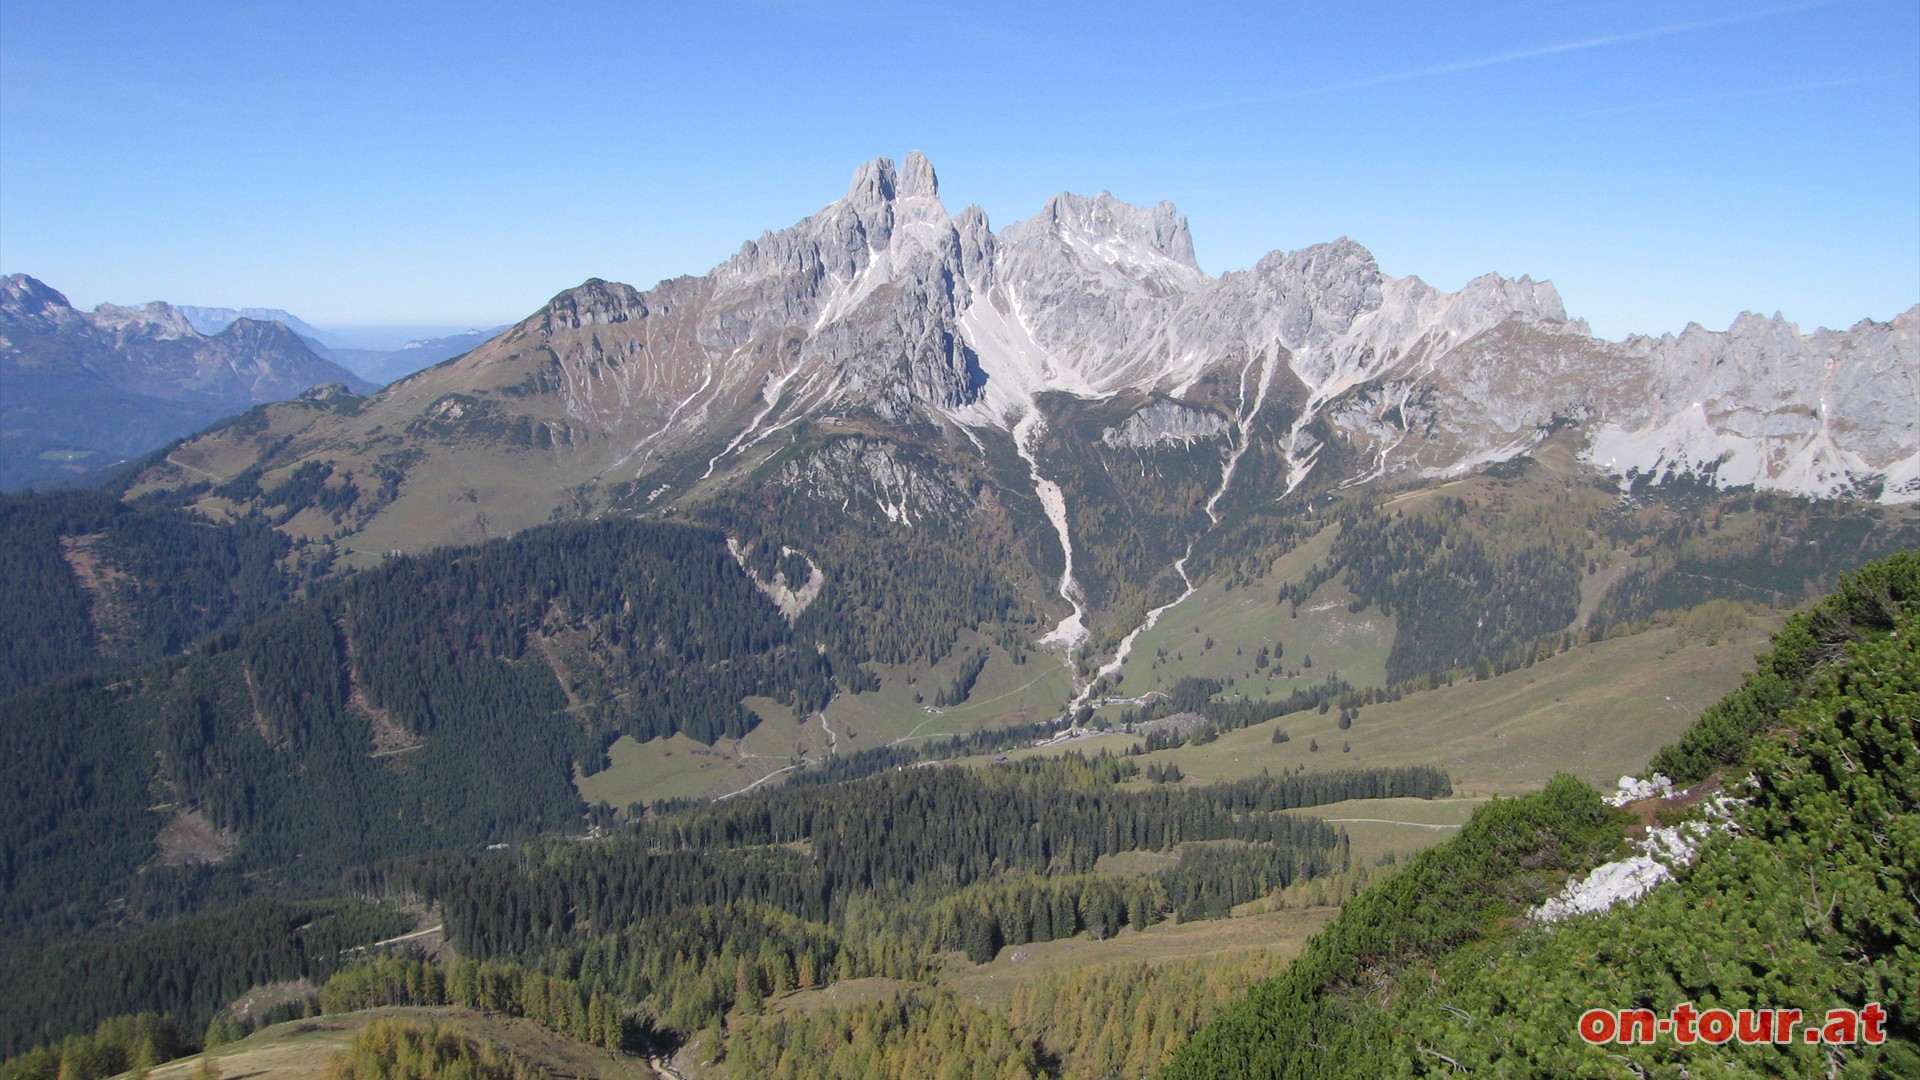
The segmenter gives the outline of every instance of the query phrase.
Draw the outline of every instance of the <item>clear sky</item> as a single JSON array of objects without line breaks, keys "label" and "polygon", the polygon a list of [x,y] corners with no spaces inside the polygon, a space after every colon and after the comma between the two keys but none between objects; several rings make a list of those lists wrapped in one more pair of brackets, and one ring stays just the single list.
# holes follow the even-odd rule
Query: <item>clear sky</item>
[{"label": "clear sky", "polygon": [[1780,311],[1806,328],[1888,318],[1920,300],[1920,5],[1911,0],[1641,2],[1112,4],[697,0],[691,3],[90,3],[83,0],[8,0],[0,6],[0,272],[31,272],[87,307],[104,300],[282,307],[320,326],[386,323],[489,325],[524,317],[554,293],[593,275],[647,286],[664,277],[702,273],[766,229],[785,227],[838,197],[860,161],[922,149],[934,161],[950,211],[978,202],[997,227],[1034,214],[1053,192],[1107,190],[1137,204],[1172,199],[1189,218],[1200,263],[1210,274],[1248,267],[1264,253],[1349,236],[1373,249],[1384,270],[1453,289],[1486,270],[1554,280],[1571,310],[1608,336],[1727,325],[1739,310]]}]

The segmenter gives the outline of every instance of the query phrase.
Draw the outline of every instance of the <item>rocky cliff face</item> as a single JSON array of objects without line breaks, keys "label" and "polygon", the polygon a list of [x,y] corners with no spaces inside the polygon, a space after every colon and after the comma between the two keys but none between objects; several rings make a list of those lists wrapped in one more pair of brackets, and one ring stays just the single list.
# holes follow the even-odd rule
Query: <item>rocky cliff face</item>
[{"label": "rocky cliff face", "polygon": [[1137,209],[1107,196],[1058,195],[1035,217],[993,232],[977,207],[949,215],[931,165],[916,152],[899,167],[882,158],[860,168],[844,198],[792,228],[763,236],[705,278],[668,282],[647,293],[594,281],[560,296],[513,340],[514,347],[553,347],[568,390],[568,414],[591,422],[640,475],[678,448],[725,437],[715,466],[803,416],[865,410],[891,424],[918,422],[1014,432],[1048,392],[1092,400],[1139,392],[1181,398],[1210,375],[1233,386],[1237,422],[1247,424],[1277,386],[1289,395],[1288,486],[1306,481],[1328,436],[1350,443],[1373,475],[1454,473],[1522,452],[1555,422],[1578,421],[1593,431],[1592,463],[1615,472],[1689,473],[1811,495],[1866,494],[1897,501],[1916,499],[1916,316],[1803,336],[1788,324],[1746,316],[1724,334],[1693,328],[1676,338],[1601,342],[1568,315],[1550,283],[1486,275],[1453,294],[1381,273],[1368,251],[1348,239],[1266,258],[1249,270],[1211,279],[1196,264],[1185,221],[1170,204]]},{"label": "rocky cliff face", "polygon": [[[1693,327],[1679,337],[1602,342],[1568,314],[1551,283],[1486,275],[1454,293],[1382,273],[1367,249],[1348,239],[1268,256],[1251,268],[1212,278],[1197,265],[1185,221],[1169,203],[1141,209],[1107,196],[1057,195],[1035,217],[994,230],[978,207],[948,213],[931,163],[919,154],[861,165],[843,197],[790,228],[765,234],[706,275],[665,281],[648,290],[592,279],[465,356],[400,381],[351,415],[296,415],[285,425],[299,447],[344,467],[392,458],[396,431],[434,432],[435,442],[410,444],[408,469],[424,477],[437,456],[513,463],[502,483],[519,525],[534,524],[551,508],[660,506],[726,482],[807,433],[906,439],[1026,472],[1020,483],[1064,535],[1075,493],[1054,482],[1047,432],[1094,405],[1105,411],[1090,436],[1112,452],[1201,454],[1209,521],[1240,499],[1267,501],[1295,490],[1382,478],[1449,476],[1525,452],[1556,427],[1580,426],[1592,466],[1620,476],[1687,474],[1811,495],[1920,501],[1920,356],[1914,336],[1920,308],[1888,323],[1803,335],[1789,324],[1746,316],[1723,334]],[[827,497],[868,490],[874,506],[906,506],[867,453],[814,456],[778,475]],[[175,334],[163,313],[113,312],[114,333]],[[836,460],[849,470],[836,478],[819,471]],[[940,503],[922,490],[909,503]]]},{"label": "rocky cliff face", "polygon": [[1920,501],[1920,306],[1884,324],[1865,320],[1844,332],[1821,329],[1805,335],[1785,319],[1743,314],[1727,332],[1715,333],[1693,324],[1678,336],[1629,339],[1619,349],[1645,369],[1644,396],[1599,427],[1589,455],[1595,464],[1615,472],[1705,474],[1724,485],[1752,485],[1825,497],[1862,496],[1893,502]]}]

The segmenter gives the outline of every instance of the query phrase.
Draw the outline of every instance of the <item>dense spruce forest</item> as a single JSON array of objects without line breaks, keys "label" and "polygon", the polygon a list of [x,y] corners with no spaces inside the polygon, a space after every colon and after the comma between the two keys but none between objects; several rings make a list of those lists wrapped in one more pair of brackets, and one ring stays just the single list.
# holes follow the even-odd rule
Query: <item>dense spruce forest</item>
[{"label": "dense spruce forest", "polygon": [[[1920,552],[1907,552],[1852,574],[1835,595],[1791,619],[1756,672],[1661,756],[1660,764],[1734,798],[1728,824],[1709,829],[1693,866],[1643,900],[1546,928],[1524,917],[1570,873],[1585,870],[1619,850],[1623,818],[1583,785],[1563,776],[1538,795],[1497,802],[1479,812],[1459,838],[1415,857],[1401,872],[1351,902],[1280,977],[1257,987],[1183,1046],[1161,1075],[1168,1078],[1325,1077],[1449,1074],[1578,1075],[1675,1070],[1733,1076],[1915,1074],[1920,1071],[1920,901],[1911,892],[1920,864],[1913,826],[1920,811],[1920,649]],[[1833,1007],[1882,1003],[1889,1013],[1885,1045],[1716,1044],[1665,1039],[1642,1045],[1587,1045],[1575,1036],[1577,1018],[1587,1007],[1648,1008],[1663,1016],[1684,1001],[1705,1007],[1801,1008],[1818,1017]]]},{"label": "dense spruce forest", "polygon": [[[1272,777],[1194,788],[1134,787],[1137,768],[1125,759],[1069,757],[978,768],[909,768],[834,786],[802,785],[649,817],[630,832],[591,845],[555,842],[512,853],[449,853],[397,861],[367,887],[412,892],[440,906],[451,941],[463,956],[521,963],[580,980],[584,989],[637,1005],[661,1027],[687,1032],[714,1024],[744,1001],[835,978],[923,976],[942,952],[959,951],[982,963],[1006,945],[1141,929],[1168,916],[1207,918],[1291,883],[1345,867],[1345,839],[1329,826],[1280,811],[1384,792],[1415,797],[1443,797],[1451,786],[1437,769],[1403,769]],[[1104,854],[1177,849],[1181,860],[1155,879],[1119,877],[1094,872]]]},{"label": "dense spruce forest", "polygon": [[601,767],[605,747],[623,733],[644,739],[682,731],[703,742],[744,733],[758,721],[741,700],[761,694],[810,712],[834,692],[831,660],[817,648],[801,646],[777,610],[740,571],[717,534],[701,529],[618,520],[542,530],[475,549],[397,559],[249,627],[208,637],[190,654],[114,675],[82,675],[0,701],[0,747],[17,779],[0,794],[0,924],[12,933],[78,928],[123,917],[156,918],[276,882],[320,882],[389,854],[503,840],[577,826],[583,811],[571,775]]},{"label": "dense spruce forest", "polygon": [[1742,489],[1720,491],[1694,481],[1638,486],[1624,498],[1611,482],[1568,482],[1534,459],[1524,456],[1489,469],[1460,495],[1355,491],[1331,499],[1259,508],[1225,524],[1196,549],[1188,572],[1222,579],[1230,589],[1248,586],[1276,559],[1330,529],[1329,554],[1275,592],[1274,602],[1290,615],[1331,582],[1353,593],[1355,614],[1370,605],[1396,620],[1387,663],[1387,684],[1406,687],[1457,670],[1483,676],[1508,671],[1572,642],[1635,632],[1713,600],[1781,609],[1817,599],[1835,587],[1839,573],[1920,545],[1920,519],[1904,508],[1823,501]]},{"label": "dense spruce forest", "polygon": [[218,527],[184,510],[133,506],[101,492],[76,491],[0,497],[0,628],[0,698],[89,669],[114,668],[178,653],[212,633],[246,627],[279,609],[329,573],[333,559],[324,547],[296,548],[288,538],[253,518]]},{"label": "dense spruce forest", "polygon": [[[349,949],[403,933],[415,919],[390,907],[338,899],[292,901],[273,898],[251,900],[223,910],[180,919],[162,926],[66,941],[35,950],[10,945],[0,956],[0,1056],[13,1056],[35,1046],[94,1031],[97,1043],[124,1044],[131,1037],[153,1038],[159,1029],[149,1025],[100,1024],[122,1014],[147,1014],[164,1019],[170,1045],[183,1052],[198,1041],[218,1013],[249,989],[270,982],[300,979],[322,980],[353,961]],[[87,1057],[95,1050],[75,1044],[67,1049]],[[92,1075],[110,1075],[130,1066],[124,1064]],[[146,1063],[155,1064],[178,1055],[171,1053]]]},{"label": "dense spruce forest", "polygon": [[[1011,622],[1037,628],[1043,617],[1040,610],[1018,600],[1006,574],[1010,551],[954,515],[909,523],[849,515],[789,487],[774,485],[734,501],[702,508],[697,520],[740,538],[749,568],[765,581],[784,568],[795,585],[807,579],[801,555],[817,564],[831,585],[795,619],[794,633],[825,646],[838,661],[836,671],[852,690],[864,689],[857,663],[933,664],[949,653],[962,633],[989,623]],[[781,548],[797,553],[782,560]]]}]

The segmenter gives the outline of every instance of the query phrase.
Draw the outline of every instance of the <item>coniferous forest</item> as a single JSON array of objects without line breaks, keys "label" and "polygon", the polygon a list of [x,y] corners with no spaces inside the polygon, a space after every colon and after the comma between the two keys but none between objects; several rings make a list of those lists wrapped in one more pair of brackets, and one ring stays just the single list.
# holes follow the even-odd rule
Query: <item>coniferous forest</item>
[{"label": "coniferous forest", "polygon": [[[798,646],[786,622],[739,571],[717,534],[687,527],[618,521],[547,529],[477,549],[398,559],[245,628],[209,635],[190,654],[120,671],[78,674],[0,702],[0,747],[21,778],[0,796],[0,879],[7,885],[0,920],[13,933],[82,928],[105,917],[104,902],[128,890],[147,917],[238,894],[263,882],[308,883],[401,851],[501,841],[572,827],[582,811],[570,777],[598,769],[606,746],[623,733],[644,739],[682,731],[703,742],[743,733],[758,721],[741,699],[761,694],[810,711],[831,693],[831,663],[820,650]],[[232,852],[214,871],[159,849],[164,826],[190,814]],[[142,890],[149,869],[172,881]],[[124,767],[128,760],[156,762],[153,771]],[[407,650],[374,645],[406,640]]]}]

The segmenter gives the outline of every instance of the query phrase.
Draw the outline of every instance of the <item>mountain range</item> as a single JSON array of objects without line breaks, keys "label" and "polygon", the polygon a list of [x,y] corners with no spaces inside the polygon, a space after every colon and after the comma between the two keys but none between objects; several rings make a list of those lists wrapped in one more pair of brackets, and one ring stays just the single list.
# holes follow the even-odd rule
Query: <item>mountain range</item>
[{"label": "mountain range", "polygon": [[[932,165],[918,153],[860,166],[844,196],[793,227],[763,235],[704,276],[669,279],[648,290],[590,279],[469,353],[410,377],[363,401],[271,408],[263,421],[194,438],[143,476],[141,490],[171,489],[223,515],[211,488],[249,469],[270,480],[315,462],[358,492],[352,512],[292,525],[372,553],[479,539],[558,518],[698,507],[719,492],[777,485],[849,514],[905,525],[1005,518],[1057,595],[1055,641],[1078,642],[1131,592],[1171,600],[1195,545],[1253,508],[1355,485],[1441,481],[1526,454],[1558,430],[1574,429],[1584,467],[1621,485],[1681,479],[1807,496],[1906,503],[1920,498],[1920,305],[1887,322],[1805,334],[1780,317],[1740,316],[1727,331],[1597,340],[1547,282],[1483,275],[1454,293],[1383,273],[1365,247],[1345,239],[1263,258],[1252,268],[1211,277],[1197,264],[1186,222],[1170,203],[1135,208],[1108,195],[1056,195],[1035,217],[993,230],[978,207],[948,213]],[[1137,534],[1131,560],[1102,556],[1102,532]]]},{"label": "mountain range", "polygon": [[340,333],[322,330],[280,308],[238,308],[174,305],[199,332],[211,337],[241,318],[281,323],[299,335],[316,354],[340,364],[373,385],[382,385],[471,350],[507,328],[501,325],[488,330],[471,328],[459,333],[407,340],[396,348],[369,348]]},{"label": "mountain range", "polygon": [[318,355],[329,356],[329,346],[335,343],[334,336],[311,325],[284,309],[255,307],[239,308],[186,305],[171,305],[198,332],[207,336],[217,335],[235,322],[244,318],[259,322],[278,322],[300,336]]},{"label": "mountain range", "polygon": [[185,311],[159,301],[133,308],[104,303],[90,312],[76,311],[61,293],[22,273],[0,280],[0,384],[5,390],[4,418],[0,420],[0,489],[69,477],[133,457],[251,406],[293,397],[317,385],[335,383],[350,391],[368,391],[373,386],[318,354],[286,324],[243,316],[226,321],[212,335],[197,330]]}]

